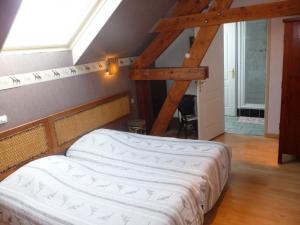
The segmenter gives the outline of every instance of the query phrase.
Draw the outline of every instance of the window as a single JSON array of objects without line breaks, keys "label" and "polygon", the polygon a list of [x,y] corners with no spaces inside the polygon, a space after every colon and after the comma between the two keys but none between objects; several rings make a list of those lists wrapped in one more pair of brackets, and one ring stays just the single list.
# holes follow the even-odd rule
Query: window
[{"label": "window", "polygon": [[100,6],[103,1],[101,0],[23,0],[7,38],[3,48],[3,50],[27,50],[34,49],[57,48],[70,48],[70,47],[82,29]]}]

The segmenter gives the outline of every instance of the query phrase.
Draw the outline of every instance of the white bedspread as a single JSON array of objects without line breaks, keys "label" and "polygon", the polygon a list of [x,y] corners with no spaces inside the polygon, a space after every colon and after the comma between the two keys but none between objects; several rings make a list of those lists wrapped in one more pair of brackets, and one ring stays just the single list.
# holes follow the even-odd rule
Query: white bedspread
[{"label": "white bedspread", "polygon": [[197,225],[202,224],[204,215],[216,202],[227,180],[230,168],[231,153],[227,147],[219,143],[184,140],[137,135],[128,133],[101,129],[84,136],[69,149],[66,156],[53,156],[33,161],[20,169],[0,183],[0,221],[9,224],[57,224],[126,225]]}]

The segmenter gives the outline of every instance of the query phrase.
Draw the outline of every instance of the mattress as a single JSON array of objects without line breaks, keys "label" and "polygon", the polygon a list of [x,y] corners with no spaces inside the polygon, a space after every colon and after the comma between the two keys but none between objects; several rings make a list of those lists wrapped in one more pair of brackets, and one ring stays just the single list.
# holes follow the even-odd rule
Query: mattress
[{"label": "mattress", "polygon": [[85,135],[70,147],[65,156],[52,156],[36,160],[22,167],[3,181],[0,185],[0,221],[4,224],[60,224],[147,225],[198,225],[203,223],[203,215],[212,208],[220,195],[229,175],[231,153],[228,147],[219,143],[147,136],[109,130],[101,129]]}]

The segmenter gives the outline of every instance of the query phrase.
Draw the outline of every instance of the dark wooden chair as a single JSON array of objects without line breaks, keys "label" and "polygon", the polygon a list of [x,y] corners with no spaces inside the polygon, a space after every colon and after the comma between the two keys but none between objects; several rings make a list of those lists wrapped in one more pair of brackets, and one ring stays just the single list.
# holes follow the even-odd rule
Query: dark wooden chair
[{"label": "dark wooden chair", "polygon": [[185,138],[189,137],[188,136],[188,130],[190,127],[197,131],[197,116],[195,113],[195,102],[196,96],[194,95],[184,95],[178,107],[179,117],[179,128],[177,136],[179,137],[182,130],[183,128],[185,132]]}]

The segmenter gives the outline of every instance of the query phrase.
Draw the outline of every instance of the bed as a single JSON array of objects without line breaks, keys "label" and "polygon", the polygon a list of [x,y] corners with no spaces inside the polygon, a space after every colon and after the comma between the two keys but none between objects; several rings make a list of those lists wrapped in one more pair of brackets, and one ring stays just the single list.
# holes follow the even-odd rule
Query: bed
[{"label": "bed", "polygon": [[231,150],[225,145],[214,142],[147,136],[106,129],[100,129],[91,132],[77,140],[68,150],[65,155],[50,156],[32,161],[19,169],[0,183],[0,220],[2,224],[83,224],[126,225],[199,225],[203,223],[203,217],[214,205],[218,199],[227,181],[230,172]]}]

